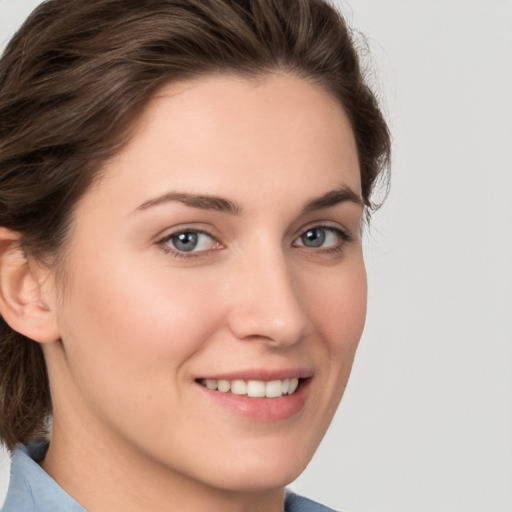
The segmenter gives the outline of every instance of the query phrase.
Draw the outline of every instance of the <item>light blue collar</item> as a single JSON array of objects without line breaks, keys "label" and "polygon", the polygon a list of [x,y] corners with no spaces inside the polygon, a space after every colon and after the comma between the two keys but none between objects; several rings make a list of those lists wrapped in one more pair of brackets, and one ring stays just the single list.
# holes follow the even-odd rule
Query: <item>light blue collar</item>
[{"label": "light blue collar", "polygon": [[37,460],[42,460],[48,448],[48,444],[43,442],[32,442],[27,446],[19,445],[14,449],[11,467],[9,488],[4,505],[3,512],[87,512],[74,500],[38,465]]}]

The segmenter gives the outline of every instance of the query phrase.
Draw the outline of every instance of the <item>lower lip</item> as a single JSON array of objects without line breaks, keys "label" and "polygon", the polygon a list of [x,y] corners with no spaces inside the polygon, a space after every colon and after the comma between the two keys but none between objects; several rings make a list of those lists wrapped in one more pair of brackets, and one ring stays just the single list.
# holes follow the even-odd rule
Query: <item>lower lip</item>
[{"label": "lower lip", "polygon": [[301,380],[300,385],[294,393],[290,395],[286,395],[276,398],[251,398],[246,395],[237,395],[229,392],[223,393],[215,390],[211,390],[197,383],[197,385],[206,395],[210,399],[222,407],[229,409],[242,416],[256,420],[269,422],[288,419],[297,414],[303,409],[306,403],[309,392],[311,378]]}]

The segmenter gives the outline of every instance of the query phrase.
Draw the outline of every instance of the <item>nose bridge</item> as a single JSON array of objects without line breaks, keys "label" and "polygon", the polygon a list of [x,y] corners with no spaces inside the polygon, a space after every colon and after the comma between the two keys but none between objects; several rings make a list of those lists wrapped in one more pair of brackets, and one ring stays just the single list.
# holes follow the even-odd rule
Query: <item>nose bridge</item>
[{"label": "nose bridge", "polygon": [[233,298],[234,302],[230,314],[230,328],[239,339],[260,339],[277,346],[282,346],[295,343],[304,335],[308,322],[307,316],[301,301],[300,290],[288,261],[282,249],[274,247],[260,248],[252,253],[250,257],[243,258],[237,269],[237,274],[234,283]]}]

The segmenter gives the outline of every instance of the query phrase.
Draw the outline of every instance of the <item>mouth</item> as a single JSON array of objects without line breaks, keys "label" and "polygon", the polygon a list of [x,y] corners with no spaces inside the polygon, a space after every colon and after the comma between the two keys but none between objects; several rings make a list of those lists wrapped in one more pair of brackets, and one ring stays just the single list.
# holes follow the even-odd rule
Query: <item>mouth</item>
[{"label": "mouth", "polygon": [[216,378],[208,377],[195,378],[195,382],[203,397],[210,403],[254,421],[267,422],[272,422],[290,419],[296,417],[303,409],[307,403],[314,374],[306,370],[286,370],[278,372],[272,372],[261,370],[253,370],[245,372],[239,372],[229,375],[220,375]]},{"label": "mouth", "polygon": [[246,396],[250,398],[278,398],[289,395],[293,395],[299,388],[305,379],[299,378],[285,378],[287,379],[266,381],[262,380],[247,380],[237,379],[233,380],[217,379],[198,379],[197,382],[202,386],[210,390],[217,391],[221,393],[229,393],[235,395]]}]

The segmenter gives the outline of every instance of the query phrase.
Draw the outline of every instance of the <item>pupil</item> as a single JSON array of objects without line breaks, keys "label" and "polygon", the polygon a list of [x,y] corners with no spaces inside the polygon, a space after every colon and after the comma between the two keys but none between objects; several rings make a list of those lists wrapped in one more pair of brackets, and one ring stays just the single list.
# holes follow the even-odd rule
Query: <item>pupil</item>
[{"label": "pupil", "polygon": [[307,231],[302,237],[302,241],[305,246],[312,247],[318,247],[322,246],[325,241],[325,230],[318,228],[312,229]]},{"label": "pupil", "polygon": [[195,248],[197,244],[198,238],[197,234],[193,233],[182,233],[173,237],[173,244],[178,250],[183,251],[191,251]]}]

